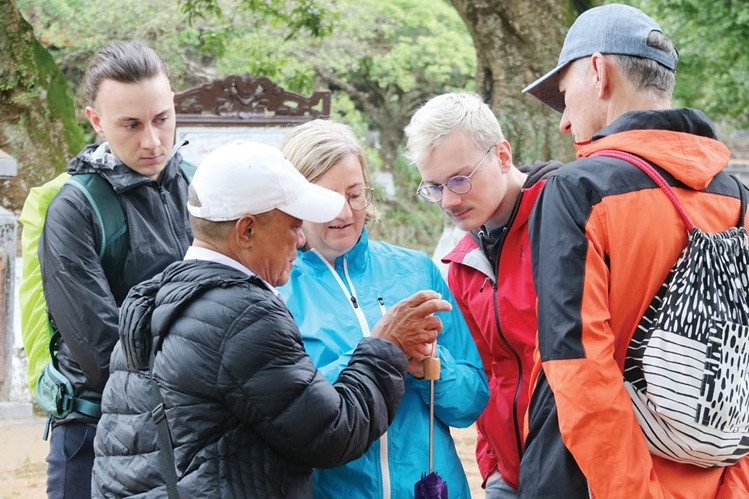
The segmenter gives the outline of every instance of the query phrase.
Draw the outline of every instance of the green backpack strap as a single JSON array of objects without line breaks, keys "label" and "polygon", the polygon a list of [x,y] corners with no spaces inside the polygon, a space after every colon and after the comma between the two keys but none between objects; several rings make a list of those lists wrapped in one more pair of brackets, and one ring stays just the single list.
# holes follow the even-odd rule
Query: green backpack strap
[{"label": "green backpack strap", "polygon": [[112,187],[104,178],[97,174],[78,174],[72,176],[66,183],[78,188],[88,200],[102,230],[102,238],[98,251],[98,255],[105,273],[110,282],[120,273],[123,267],[127,251],[127,238],[122,238],[127,232],[127,223],[126,218]]},{"label": "green backpack strap", "polygon": [[[103,177],[97,174],[79,174],[73,176],[66,182],[78,188],[85,195],[91,206],[102,230],[103,235],[98,254],[107,277],[110,282],[122,271],[127,252],[127,239],[122,237],[127,233],[127,221],[112,187]],[[180,165],[181,173],[190,184],[198,166],[184,159]]]},{"label": "green backpack strap", "polygon": [[[49,347],[54,330],[50,325],[46,310],[46,301],[43,294],[41,273],[37,251],[38,241],[42,232],[48,206],[63,185],[68,184],[80,190],[88,201],[102,230],[102,239],[98,252],[107,279],[111,282],[121,273],[127,253],[127,238],[123,237],[127,232],[127,221],[111,185],[98,174],[73,174],[63,173],[54,179],[40,186],[31,188],[19,220],[23,224],[22,239],[23,257],[22,280],[19,289],[19,302],[21,306],[21,330],[24,347],[29,360],[27,371],[30,390],[35,393],[39,373],[50,360]],[[180,171],[189,184],[197,168],[194,163],[183,160],[180,165]]]}]

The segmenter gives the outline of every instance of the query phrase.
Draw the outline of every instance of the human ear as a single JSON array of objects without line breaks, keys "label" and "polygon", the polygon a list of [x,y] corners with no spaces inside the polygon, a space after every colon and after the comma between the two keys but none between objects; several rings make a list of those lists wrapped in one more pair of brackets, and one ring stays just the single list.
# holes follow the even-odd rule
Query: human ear
[{"label": "human ear", "polygon": [[607,90],[607,88],[609,81],[609,71],[611,71],[610,61],[603,55],[599,53],[596,53],[591,56],[590,63],[590,76],[593,80],[593,83],[597,97],[602,98]]},{"label": "human ear", "polygon": [[234,229],[235,238],[240,247],[245,248],[251,247],[257,235],[257,217],[254,215],[245,215],[236,221]]},{"label": "human ear", "polygon": [[506,140],[503,140],[497,144],[496,153],[499,158],[501,169],[505,173],[510,170],[513,165],[512,155],[512,151],[510,143]]},{"label": "human ear", "polygon": [[94,107],[88,105],[85,109],[85,114],[87,118],[91,124],[97,134],[104,138],[106,138],[103,128],[101,126],[101,119]]}]

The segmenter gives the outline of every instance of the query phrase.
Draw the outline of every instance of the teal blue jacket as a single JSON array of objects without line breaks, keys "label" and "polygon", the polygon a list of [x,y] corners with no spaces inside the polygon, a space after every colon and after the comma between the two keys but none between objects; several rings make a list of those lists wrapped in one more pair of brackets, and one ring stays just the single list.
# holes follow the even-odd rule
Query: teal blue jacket
[{"label": "teal blue jacket", "polygon": [[[438,313],[445,327],[438,338],[437,355],[441,362],[441,377],[435,383],[434,470],[447,482],[451,499],[469,498],[471,492],[448,427],[467,427],[475,421],[487,403],[489,391],[480,356],[458,306],[436,266],[426,254],[378,241],[369,241],[366,228],[356,246],[335,261],[335,270],[314,250],[299,252],[287,285],[279,288],[302,333],[305,347],[317,368],[331,381],[335,381],[361,338],[369,333],[388,307],[422,289],[434,289],[453,305],[452,312]],[[394,419],[385,435],[375,442],[361,458],[336,468],[316,470],[313,474],[315,498],[413,498],[415,484],[428,469],[430,382],[407,375],[405,394]]]}]

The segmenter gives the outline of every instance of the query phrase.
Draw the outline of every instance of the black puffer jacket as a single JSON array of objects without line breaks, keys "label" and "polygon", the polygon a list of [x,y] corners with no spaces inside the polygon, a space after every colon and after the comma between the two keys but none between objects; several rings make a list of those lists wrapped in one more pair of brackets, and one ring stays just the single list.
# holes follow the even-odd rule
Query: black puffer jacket
[{"label": "black puffer jacket", "polygon": [[403,394],[407,363],[404,355],[392,343],[376,338],[363,339],[347,367],[333,386],[316,370],[303,348],[301,336],[283,301],[257,279],[218,263],[190,260],[170,265],[162,275],[133,289],[122,310],[121,337],[112,358],[112,371],[103,395],[103,414],[97,430],[92,492],[94,497],[165,496],[159,472],[155,427],[151,419],[146,374],[153,333],[164,340],[155,360],[153,373],[161,388],[173,441],[181,497],[311,498],[311,472],[313,467],[332,467],[356,458],[388,428]]},{"label": "black puffer jacket", "polygon": [[[158,182],[143,176],[128,167],[108,152],[108,145],[88,146],[67,164],[68,173],[98,173],[112,185],[127,221],[128,251],[122,271],[110,284],[105,276],[98,254],[101,238],[101,228],[89,203],[81,191],[70,185],[64,186],[50,204],[39,246],[39,254],[43,283],[48,309],[63,340],[58,356],[60,370],[73,384],[76,396],[99,402],[108,375],[110,355],[117,340],[118,309],[131,287],[161,272],[167,265],[182,258],[192,239],[186,209],[188,184],[180,169],[181,157],[176,146]],[[92,418],[73,411],[64,421],[96,422]]]}]

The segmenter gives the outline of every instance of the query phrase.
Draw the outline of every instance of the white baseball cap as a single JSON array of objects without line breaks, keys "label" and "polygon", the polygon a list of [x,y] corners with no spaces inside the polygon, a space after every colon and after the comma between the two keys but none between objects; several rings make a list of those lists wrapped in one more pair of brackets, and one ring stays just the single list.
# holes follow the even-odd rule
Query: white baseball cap
[{"label": "white baseball cap", "polygon": [[201,206],[194,206],[188,203],[188,211],[192,216],[212,221],[226,221],[238,219],[244,215],[264,213],[276,209],[303,220],[318,223],[328,222],[338,216],[346,201],[342,195],[311,183],[286,159],[280,150],[265,144],[238,140],[219,146],[203,159],[196,171],[191,184],[197,195]]}]

